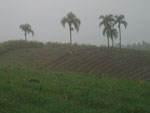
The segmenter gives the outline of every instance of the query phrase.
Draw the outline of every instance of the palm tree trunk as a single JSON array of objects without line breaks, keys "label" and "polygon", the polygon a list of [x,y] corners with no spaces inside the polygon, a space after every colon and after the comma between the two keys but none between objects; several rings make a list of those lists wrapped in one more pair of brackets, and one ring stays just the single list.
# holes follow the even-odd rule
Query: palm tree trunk
[{"label": "palm tree trunk", "polygon": [[69,29],[70,33],[70,45],[72,45],[72,34],[71,25]]},{"label": "palm tree trunk", "polygon": [[110,46],[109,41],[109,37],[107,37],[108,43],[108,52],[107,50],[108,54],[109,56],[109,48]]},{"label": "palm tree trunk", "polygon": [[121,46],[122,45],[121,42],[122,41],[121,38],[121,28],[119,26],[119,32],[120,42],[120,52],[122,47]]},{"label": "palm tree trunk", "polygon": [[113,38],[111,38],[112,40],[112,49],[114,46],[114,42]]},{"label": "palm tree trunk", "polygon": [[25,37],[25,41],[27,41],[27,33],[26,32],[24,33]]},{"label": "palm tree trunk", "polygon": [[108,49],[109,47],[109,37],[107,37],[108,43]]},{"label": "palm tree trunk", "polygon": [[72,32],[71,25],[69,25],[70,37],[70,52],[72,55]]}]

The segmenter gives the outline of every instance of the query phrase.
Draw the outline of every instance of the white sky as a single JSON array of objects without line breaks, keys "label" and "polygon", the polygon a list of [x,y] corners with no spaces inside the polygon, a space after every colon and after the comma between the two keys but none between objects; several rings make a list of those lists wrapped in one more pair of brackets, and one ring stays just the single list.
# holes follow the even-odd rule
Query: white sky
[{"label": "white sky", "polygon": [[[12,40],[19,39],[24,39],[24,34],[19,28],[20,24],[29,23],[32,27],[35,32],[35,37],[29,36],[28,39],[31,40],[45,41],[64,42],[69,42],[69,34],[68,27],[64,28],[61,26],[60,21],[67,13],[71,11],[76,14],[77,17],[81,20],[81,24],[79,33],[73,32],[73,42],[99,45],[102,44],[106,44],[106,37],[103,37],[102,32],[103,28],[98,28],[99,22],[99,16],[111,13],[115,15],[125,14],[128,25],[127,29],[122,28],[122,40],[124,44],[129,43],[146,41],[150,43],[150,0],[0,0],[0,41]],[[119,40],[114,41],[117,43]]]}]

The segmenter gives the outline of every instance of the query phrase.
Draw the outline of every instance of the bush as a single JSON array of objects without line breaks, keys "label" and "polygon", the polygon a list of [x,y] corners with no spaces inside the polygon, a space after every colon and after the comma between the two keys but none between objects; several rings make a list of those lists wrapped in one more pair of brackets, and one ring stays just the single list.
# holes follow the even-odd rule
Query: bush
[{"label": "bush", "polygon": [[34,48],[39,48],[44,47],[44,43],[35,41],[31,41],[19,40],[11,40],[13,41],[8,41],[1,43],[0,44],[0,54],[6,52],[10,51],[11,50],[19,49]]}]

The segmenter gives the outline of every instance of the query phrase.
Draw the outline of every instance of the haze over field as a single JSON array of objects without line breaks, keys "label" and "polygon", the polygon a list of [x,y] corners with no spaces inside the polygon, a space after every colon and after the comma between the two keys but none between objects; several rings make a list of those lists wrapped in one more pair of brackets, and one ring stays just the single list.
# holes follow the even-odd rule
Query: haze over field
[{"label": "haze over field", "polygon": [[[62,42],[69,42],[69,33],[68,29],[65,29],[61,26],[60,21],[67,13],[71,11],[76,14],[77,17],[81,20],[81,24],[79,33],[73,32],[73,42],[82,43],[87,43],[99,45],[102,44],[106,44],[107,38],[102,36],[102,32],[103,28],[98,28],[99,22],[99,16],[112,13],[113,14],[119,14],[117,15],[124,14],[126,17],[126,21],[128,22],[128,26],[126,30],[122,29],[123,30],[122,35],[122,44],[137,42],[135,43],[140,42],[144,40],[150,43],[150,12],[149,14],[150,6],[150,0],[10,0],[0,0],[0,42],[8,40],[20,39],[24,39],[24,36],[19,27],[20,24],[28,23],[32,25],[32,27],[35,32],[35,37],[30,37],[27,39],[32,40]],[[119,39],[115,41],[115,42],[119,42]]]}]

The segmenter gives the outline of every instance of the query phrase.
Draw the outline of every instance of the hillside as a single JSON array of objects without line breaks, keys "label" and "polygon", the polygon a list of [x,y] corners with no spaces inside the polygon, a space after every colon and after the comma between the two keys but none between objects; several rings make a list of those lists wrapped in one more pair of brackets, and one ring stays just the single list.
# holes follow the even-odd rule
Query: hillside
[{"label": "hillside", "polygon": [[100,77],[103,76],[111,76],[115,77],[131,79],[136,80],[144,80],[149,81],[150,79],[150,52],[148,51],[142,51],[127,49],[123,49],[121,54],[118,49],[112,49],[108,55],[107,48],[106,48],[90,46],[82,46],[74,45],[72,48],[72,53],[70,53],[70,46],[61,44],[55,44],[51,43],[49,44],[41,47],[29,48],[24,48],[12,50],[7,52],[0,55],[0,59],[1,65],[7,65],[20,68],[30,68],[44,70],[59,71],[68,72],[85,73],[91,75],[95,75]]},{"label": "hillside", "polygon": [[[136,50],[122,49],[122,55],[118,49],[111,49],[108,55],[107,48],[83,45],[74,45],[70,48],[69,44],[50,43],[44,44],[40,42],[12,41],[8,41],[0,44],[0,105],[0,113],[102,113],[150,113],[150,83],[146,81],[150,81],[150,52],[146,51],[138,51]],[[132,80],[125,80],[127,79],[134,79]]]}]

